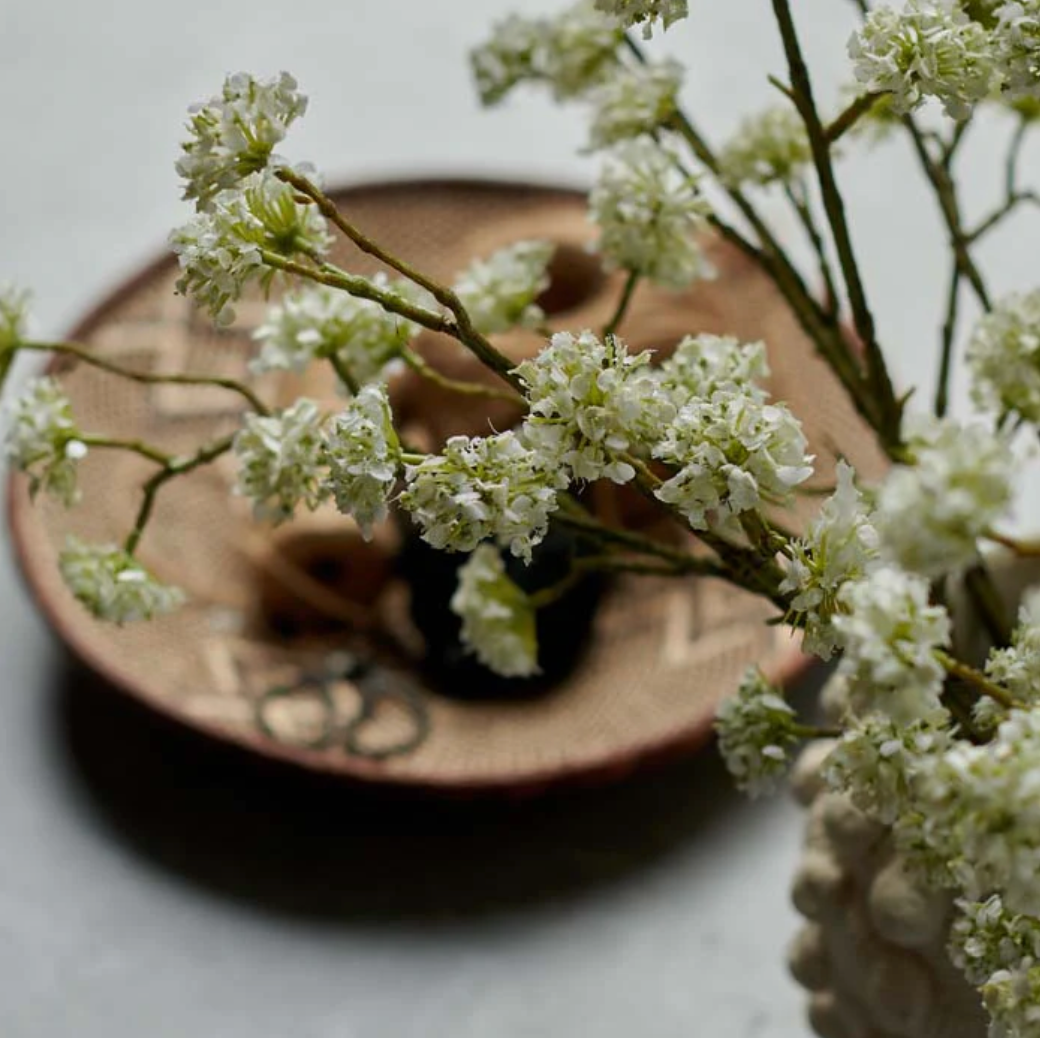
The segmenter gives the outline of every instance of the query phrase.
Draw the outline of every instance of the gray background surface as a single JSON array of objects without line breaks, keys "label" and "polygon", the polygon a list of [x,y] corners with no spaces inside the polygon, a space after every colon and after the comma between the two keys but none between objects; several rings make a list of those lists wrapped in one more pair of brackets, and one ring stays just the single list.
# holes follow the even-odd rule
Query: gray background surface
[{"label": "gray background surface", "polygon": [[[4,557],[0,569],[0,1033],[6,1038],[451,1036],[455,1038],[803,1035],[801,995],[786,975],[781,957],[796,923],[785,892],[800,837],[798,811],[785,800],[749,805],[732,794],[712,753],[612,790],[496,808],[387,801],[260,767],[234,753],[213,750],[116,699],[66,663]],[[35,288],[40,331],[53,335],[160,246],[169,228],[185,217],[172,168],[187,103],[214,93],[227,70],[294,71],[313,102],[283,151],[317,163],[332,180],[457,171],[586,183],[591,167],[573,153],[581,118],[530,95],[487,115],[473,101],[463,54],[504,11],[552,8],[523,0],[344,0],[334,5],[246,0],[5,3],[0,6],[0,89],[4,110],[0,194],[0,276]],[[903,147],[873,152],[844,174],[867,275],[900,382],[930,385],[936,317],[947,272],[935,211]],[[760,71],[779,69],[766,0],[691,1],[696,18],[667,35],[665,50],[689,56],[688,95],[716,140],[745,112],[774,99]],[[824,95],[845,79],[843,43],[851,27],[851,5],[834,0],[798,0]],[[983,253],[1000,291],[1031,286],[1036,270],[1027,242],[1004,236]],[[1007,129],[982,127],[966,168],[984,203],[997,188],[984,153]]]}]

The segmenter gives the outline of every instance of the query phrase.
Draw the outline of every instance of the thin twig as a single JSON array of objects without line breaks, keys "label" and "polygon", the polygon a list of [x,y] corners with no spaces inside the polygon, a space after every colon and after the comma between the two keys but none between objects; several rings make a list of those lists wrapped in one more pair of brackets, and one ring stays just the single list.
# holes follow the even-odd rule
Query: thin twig
[{"label": "thin twig", "polygon": [[814,101],[810,76],[803,55],[788,0],[771,0],[786,55],[795,100],[806,127],[823,203],[843,278],[855,329],[863,347],[867,368],[867,378],[877,402],[880,432],[885,443],[899,445],[902,406],[895,393],[876,334],[873,316],[870,309],[853,247],[842,196],[835,177],[829,142]]},{"label": "thin twig", "polygon": [[41,352],[50,352],[72,357],[94,368],[143,384],[162,384],[216,387],[236,393],[244,398],[253,410],[261,414],[269,414],[268,408],[249,387],[231,378],[188,374],[165,374],[137,371],[125,367],[100,355],[86,345],[70,342],[23,342],[16,345],[13,349]]},{"label": "thin twig", "polygon": [[605,338],[615,333],[623,320],[633,296],[636,287],[640,278],[640,274],[634,270],[628,273],[623,289],[614,313],[602,330],[602,337]]},{"label": "thin twig", "polygon": [[446,390],[463,395],[504,400],[521,407],[527,407],[527,400],[514,391],[472,382],[457,380],[447,377],[427,363],[424,358],[411,349],[405,348],[400,355],[406,364],[421,377]]},{"label": "thin twig", "polygon": [[945,416],[948,405],[949,383],[951,374],[953,345],[955,340],[962,269],[960,265],[955,261],[952,266],[945,318],[942,333],[940,364],[934,406],[935,415],[941,418]]}]

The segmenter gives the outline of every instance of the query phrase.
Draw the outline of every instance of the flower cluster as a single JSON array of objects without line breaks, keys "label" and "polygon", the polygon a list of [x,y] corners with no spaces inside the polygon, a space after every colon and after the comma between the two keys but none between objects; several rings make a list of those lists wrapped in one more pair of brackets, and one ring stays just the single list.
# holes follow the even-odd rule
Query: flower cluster
[{"label": "flower cluster", "polygon": [[28,291],[11,285],[0,285],[0,358],[26,339],[29,308],[31,296]]},{"label": "flower cluster", "polygon": [[1029,422],[1040,423],[1040,290],[1023,294],[1013,294],[1003,299],[978,322],[967,348],[965,359],[972,373],[972,392],[975,403],[983,410],[1014,414]]},{"label": "flower cluster", "polygon": [[998,23],[995,33],[995,60],[1001,76],[1001,87],[1005,97],[1012,101],[1036,101],[1040,87],[1040,0],[1014,0],[1003,4],[997,9]]},{"label": "flower cluster", "polygon": [[718,161],[722,178],[729,183],[765,185],[777,182],[789,182],[804,170],[811,160],[812,154],[804,122],[793,106],[787,104],[772,107],[743,121],[734,136],[719,154]]},{"label": "flower cluster", "polygon": [[824,776],[830,787],[847,793],[858,808],[870,817],[885,824],[892,824],[912,809],[915,802],[915,779],[924,761],[944,751],[952,742],[949,728],[920,719],[908,723],[899,723],[881,713],[871,713],[846,726],[824,763]]},{"label": "flower cluster", "polygon": [[[1012,633],[1010,645],[992,649],[986,663],[986,672],[989,677],[1012,694],[1020,702],[1026,703],[1040,701],[1040,589],[1032,589],[1025,597],[1019,609],[1018,624]],[[988,699],[982,699],[980,703],[993,703]]]},{"label": "flower cluster", "polygon": [[6,458],[18,469],[28,474],[30,495],[34,496],[42,490],[68,506],[77,502],[80,494],[77,484],[77,464],[88,452],[73,416],[70,401],[56,381],[48,376],[30,380],[12,409],[5,445]]},{"label": "flower cluster", "polygon": [[507,432],[481,438],[453,437],[448,440],[441,455],[429,456],[405,469],[406,486],[397,500],[419,526],[423,539],[433,547],[449,551],[472,552],[483,540],[492,539],[529,563],[533,549],[546,535],[550,515],[558,508],[557,491],[567,485],[560,472],[546,463],[544,456],[524,445],[515,433]]},{"label": "flower cluster", "polygon": [[677,95],[682,83],[683,69],[676,61],[667,61],[621,69],[589,93],[593,111],[590,129],[589,150],[605,148],[624,140],[651,133],[669,122],[677,109]]},{"label": "flower cluster", "polygon": [[602,231],[598,246],[607,267],[631,271],[667,288],[682,289],[698,279],[712,276],[713,270],[704,252],[698,236],[706,227],[710,207],[699,192],[696,180],[678,168],[675,157],[667,148],[645,136],[618,145],[609,152],[599,178],[589,198],[590,216]]},{"label": "flower cluster", "polygon": [[781,695],[756,668],[751,668],[745,675],[736,693],[721,703],[717,713],[716,726],[720,751],[737,785],[751,796],[757,796],[775,789],[788,768],[792,748],[800,741],[794,711]]},{"label": "flower cluster", "polygon": [[836,467],[837,488],[810,524],[804,536],[789,544],[787,574],[779,589],[790,595],[790,620],[805,630],[803,649],[827,660],[838,646],[838,637],[831,622],[839,607],[839,595],[846,582],[862,579],[879,557],[878,536],[867,514],[861,494],[854,484],[854,471],[842,460]]},{"label": "flower cluster", "polygon": [[237,185],[241,179],[266,167],[271,159],[274,147],[284,138],[289,125],[306,111],[307,98],[297,91],[297,83],[288,73],[282,72],[277,78],[261,82],[245,72],[227,76],[220,96],[191,108],[188,126],[191,136],[182,146],[183,153],[176,165],[177,172],[185,181],[184,198],[195,200],[198,211],[211,210],[218,194]]},{"label": "flower cluster", "polygon": [[902,12],[885,6],[873,9],[868,15],[862,28],[853,34],[848,47],[857,80],[866,91],[891,93],[892,109],[899,114],[910,112],[928,96],[937,97],[952,118],[963,118],[969,115],[972,107],[988,95],[995,70],[994,55],[989,33],[983,26],[969,17],[958,4],[944,0],[909,0]]},{"label": "flower cluster", "polygon": [[[279,304],[269,308],[265,322],[253,333],[262,350],[249,366],[255,373],[276,369],[302,372],[313,359],[333,358],[361,385],[382,379],[420,328],[415,323],[387,310],[379,303],[324,286],[315,286],[287,294]],[[419,291],[411,282],[401,279],[390,281],[385,274],[378,273],[371,279],[373,287],[383,294],[395,296],[403,301],[419,302]]]},{"label": "flower cluster", "polygon": [[991,1017],[989,1033],[993,1038],[1032,1038],[1040,1027],[1040,967],[1033,958],[1026,958],[1016,969],[996,971],[981,988],[984,1004]]},{"label": "flower cluster", "polygon": [[734,337],[701,334],[694,336],[685,336],[660,366],[661,378],[675,404],[681,406],[695,399],[711,397],[715,392],[726,389],[743,392],[764,399],[764,393],[758,386],[770,375],[765,345],[761,342],[742,343]]},{"label": "flower cluster", "polygon": [[708,397],[697,397],[684,404],[653,450],[654,456],[679,470],[654,491],[656,497],[679,510],[693,529],[740,533],[739,516],[760,511],[766,505],[787,503],[794,488],[812,475],[812,457],[806,453],[807,443],[798,420],[784,405],[768,403],[761,393],[721,388]]},{"label": "flower cluster", "polygon": [[676,410],[649,366],[650,352],[630,355],[621,339],[610,336],[602,343],[591,331],[576,336],[566,332],[556,333],[538,356],[521,364],[516,371],[524,385],[530,405],[530,413],[524,424],[524,438],[545,460],[545,465],[565,471],[573,479],[590,481],[605,477],[621,484],[635,477],[635,469],[622,455],[654,442],[665,424],[673,417]]},{"label": "flower cluster", "polygon": [[329,468],[327,486],[339,510],[354,517],[366,539],[371,538],[373,525],[386,517],[390,492],[396,479],[401,453],[385,388],[380,385],[367,385],[330,424],[324,440],[324,458]]},{"label": "flower cluster", "polygon": [[925,579],[888,566],[879,566],[857,581],[845,583],[838,596],[842,611],[833,616],[831,623],[844,650],[841,671],[849,676],[856,714],[878,710],[898,721],[908,722],[933,716],[942,709],[939,699],[944,671],[934,651],[950,644],[950,619],[944,608],[929,604],[929,585]]},{"label": "flower cluster", "polygon": [[486,335],[506,331],[517,326],[536,327],[545,317],[536,300],[549,286],[548,266],[556,248],[550,241],[518,241],[498,251],[486,259],[474,262],[455,282],[454,291],[465,307],[476,329]]},{"label": "flower cluster", "polygon": [[950,931],[950,948],[952,961],[963,971],[970,982],[977,985],[985,984],[995,972],[1019,966],[1024,958],[1040,959],[1040,921],[1031,917],[1010,913],[1005,907],[1001,896],[994,894],[982,901],[957,900],[958,914]]},{"label": "flower cluster", "polygon": [[65,584],[80,603],[97,618],[118,624],[150,619],[175,610],[183,603],[185,595],[178,589],[161,583],[124,550],[113,545],[89,545],[71,536],[59,557],[59,568]]},{"label": "flower cluster", "polygon": [[303,397],[277,415],[246,414],[242,427],[235,436],[233,448],[239,463],[235,492],[252,500],[256,517],[276,523],[289,520],[300,503],[312,509],[319,505],[328,493],[323,477],[322,454],[324,416],[313,401]]},{"label": "flower cluster", "polygon": [[972,899],[999,890],[1008,911],[1035,916],[1040,915],[1040,893],[1035,880],[1040,861],[1040,790],[1035,779],[1040,765],[1040,710],[1012,709],[991,741],[978,746],[961,739],[921,771],[920,802],[946,854],[959,887]]},{"label": "flower cluster", "polygon": [[531,677],[538,673],[536,615],[529,598],[509,577],[499,552],[492,545],[480,544],[459,570],[457,588],[450,602],[451,609],[462,621],[460,636],[463,644],[483,664],[501,676],[515,678]]},{"label": "flower cluster", "polygon": [[651,38],[653,22],[660,20],[666,30],[674,23],[688,16],[688,0],[596,0],[596,5],[599,10],[614,15],[627,28],[639,24],[643,24],[643,36],[647,39]]},{"label": "flower cluster", "polygon": [[1012,502],[1016,460],[1007,436],[995,434],[979,422],[967,427],[949,419],[917,422],[908,432],[907,444],[913,458],[913,465],[895,465],[878,491],[874,519],[885,555],[906,569],[932,577],[967,567],[977,558],[977,540],[1005,514]]},{"label": "flower cluster", "polygon": [[546,82],[557,100],[579,96],[603,80],[616,62],[616,52],[624,36],[620,22],[595,8],[592,0],[581,0],[553,18],[531,19],[512,16],[496,25],[489,40],[471,53],[471,63],[479,94],[484,104],[491,105],[498,103],[520,82]]},{"label": "flower cluster", "polygon": [[218,324],[228,324],[235,318],[231,304],[239,299],[246,285],[254,280],[269,285],[275,270],[266,264],[267,254],[290,260],[298,256],[321,257],[331,245],[324,218],[315,207],[298,203],[292,188],[268,170],[248,176],[238,188],[222,191],[215,196],[210,207],[170,234],[170,245],[178,257],[182,273],[177,283],[177,292],[192,296],[196,303],[207,308]]}]

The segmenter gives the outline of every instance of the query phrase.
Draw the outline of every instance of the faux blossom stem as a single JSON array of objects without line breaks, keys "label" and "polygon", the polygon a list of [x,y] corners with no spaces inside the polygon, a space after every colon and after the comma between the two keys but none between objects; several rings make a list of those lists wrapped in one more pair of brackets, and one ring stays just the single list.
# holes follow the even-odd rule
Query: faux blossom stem
[{"label": "faux blossom stem", "polygon": [[[875,398],[865,380],[844,328],[837,322],[837,307],[820,305],[764,220],[738,186],[726,183],[716,155],[688,115],[681,109],[676,109],[669,126],[684,139],[694,155],[715,178],[757,236],[760,248],[749,242],[736,230],[714,215],[710,218],[712,225],[756,262],[772,281],[791,308],[803,329],[843,385],[858,412],[878,435],[882,448],[893,458],[898,456],[901,445],[898,431],[887,428]],[[647,63],[640,47],[631,37],[626,37],[626,43],[638,61]]]},{"label": "faux blossom stem", "polygon": [[843,135],[854,127],[856,123],[872,109],[875,104],[883,95],[878,93],[867,93],[861,95],[848,105],[830,124],[826,126],[824,132],[827,142],[832,145],[838,141]]},{"label": "faux blossom stem", "polygon": [[840,298],[822,232],[818,226],[805,194],[804,185],[796,185],[785,180],[783,184],[784,193],[795,212],[815,253],[826,297],[825,305],[828,316],[833,319],[837,318],[840,302]]},{"label": "faux blossom stem", "polygon": [[426,275],[410,264],[389,252],[366,235],[344,217],[333,201],[316,184],[287,167],[276,171],[278,177],[295,188],[314,203],[325,217],[362,251],[378,260],[427,291],[453,315],[454,325],[448,322],[440,329],[454,336],[487,366],[516,388],[520,388],[519,381],[512,375],[513,363],[474,327],[465,307],[454,291]]},{"label": "faux blossom stem", "polygon": [[142,441],[132,440],[124,440],[96,434],[84,434],[77,437],[78,441],[91,448],[122,450],[128,452],[137,454],[162,466],[168,466],[173,460],[173,456]]},{"label": "faux blossom stem", "polygon": [[351,371],[345,360],[337,354],[331,354],[328,359],[337,376],[344,384],[353,397],[357,397],[360,392],[361,388],[360,384]]},{"label": "faux blossom stem", "polygon": [[138,545],[153,511],[156,497],[160,489],[173,478],[183,475],[215,460],[230,450],[234,441],[234,434],[230,434],[201,447],[193,454],[178,458],[169,458],[161,469],[147,480],[143,487],[143,497],[132,530],[125,540],[124,549],[129,555],[133,555]]},{"label": "faux blossom stem", "polygon": [[[919,159],[927,177],[933,188],[949,235],[955,258],[963,276],[970,284],[984,309],[988,311],[992,308],[991,298],[982,275],[970,254],[968,237],[964,229],[955,184],[950,173],[948,161],[937,161],[930,152],[924,135],[911,115],[906,115],[904,120]],[[948,148],[948,155],[953,153]]]},{"label": "faux blossom stem", "polygon": [[877,339],[873,316],[869,306],[852,243],[842,196],[837,183],[830,151],[831,145],[815,104],[809,72],[805,62],[788,0],[771,0],[787,59],[794,99],[805,124],[824,206],[843,278],[856,331],[863,348],[867,367],[867,377],[878,407],[879,432],[885,444],[899,444],[902,407],[896,395]]},{"label": "faux blossom stem", "polygon": [[934,412],[937,417],[943,418],[947,411],[953,352],[957,325],[960,289],[962,277],[961,265],[955,261],[952,267],[946,310],[942,333],[939,370],[934,405]]},{"label": "faux blossom stem", "polygon": [[987,531],[984,536],[994,543],[1002,545],[1020,557],[1031,558],[1040,558],[1040,540],[1022,540],[994,531]]},{"label": "faux blossom stem", "polygon": [[268,414],[269,410],[252,389],[237,380],[223,377],[185,374],[164,374],[136,371],[104,358],[83,344],[68,342],[23,342],[15,345],[13,351],[24,350],[38,352],[48,352],[71,357],[100,370],[143,384],[166,384],[216,387],[236,393],[244,398],[253,410],[262,415]]},{"label": "faux blossom stem", "polygon": [[983,694],[988,696],[1008,709],[1023,706],[1008,691],[990,680],[986,675],[942,650],[936,649],[934,653],[935,657],[948,674],[970,684]]},{"label": "faux blossom stem", "polygon": [[640,274],[635,270],[629,271],[616,308],[613,315],[603,328],[602,333],[603,338],[614,334],[622,323],[634,294],[635,289],[640,279]]},{"label": "faux blossom stem", "polygon": [[400,357],[413,371],[430,382],[446,390],[463,395],[476,396],[507,401],[526,408],[526,400],[516,392],[479,383],[457,380],[447,377],[427,363],[418,353],[406,347],[401,352]]}]

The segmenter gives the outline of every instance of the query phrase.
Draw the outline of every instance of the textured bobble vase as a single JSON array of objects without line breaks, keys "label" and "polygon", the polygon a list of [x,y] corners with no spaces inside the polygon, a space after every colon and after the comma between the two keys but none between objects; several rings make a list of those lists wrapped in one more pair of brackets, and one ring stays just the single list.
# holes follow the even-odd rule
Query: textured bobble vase
[{"label": "textured bobble vase", "polygon": [[[808,810],[805,844],[793,888],[793,903],[806,920],[790,949],[789,962],[794,978],[810,992],[809,1020],[820,1038],[985,1038],[988,1024],[978,994],[949,960],[946,948],[952,913],[952,895],[924,888],[910,878],[886,828],[863,815],[846,796],[826,789],[819,771],[834,742],[820,739],[806,747],[794,770],[791,783],[796,797]],[[951,582],[947,595],[954,621],[954,641],[961,657],[979,666],[988,653],[989,639],[961,585]],[[989,568],[1011,618],[1026,588],[1040,583],[1040,563],[1000,553],[989,558]],[[845,695],[844,679],[834,676],[823,692],[823,708],[833,721],[843,715]]]},{"label": "textured bobble vase", "polygon": [[789,964],[795,979],[810,992],[808,1015],[812,1027],[821,1038],[985,1038],[987,1027],[977,992],[947,958],[946,945],[952,906],[951,895],[922,888],[909,877],[885,827],[867,818],[844,795],[825,788],[818,771],[833,743],[822,740],[806,747],[791,779],[796,797],[809,809],[803,854],[794,880],[793,901],[806,920],[789,950]]}]

